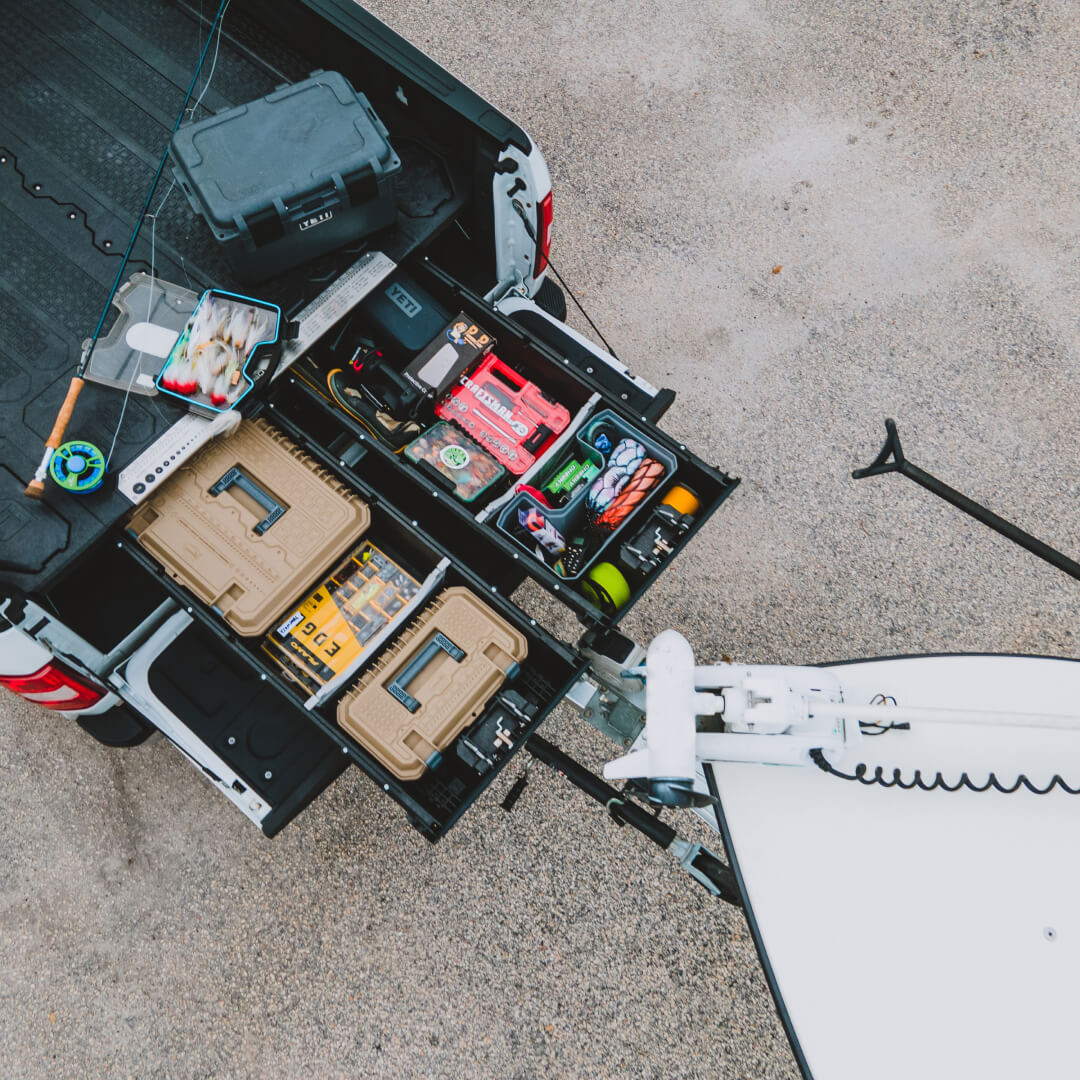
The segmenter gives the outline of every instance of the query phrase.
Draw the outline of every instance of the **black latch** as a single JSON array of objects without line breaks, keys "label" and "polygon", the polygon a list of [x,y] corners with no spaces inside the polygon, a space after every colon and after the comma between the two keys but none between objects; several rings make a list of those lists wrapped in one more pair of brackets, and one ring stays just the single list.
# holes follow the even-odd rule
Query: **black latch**
[{"label": "black latch", "polygon": [[370,163],[366,163],[357,170],[342,177],[351,206],[355,206],[374,200],[378,195],[378,183],[373,169]]},{"label": "black latch", "polygon": [[255,213],[244,217],[243,223],[250,235],[255,247],[264,247],[284,237],[284,228],[276,207],[272,205]]}]

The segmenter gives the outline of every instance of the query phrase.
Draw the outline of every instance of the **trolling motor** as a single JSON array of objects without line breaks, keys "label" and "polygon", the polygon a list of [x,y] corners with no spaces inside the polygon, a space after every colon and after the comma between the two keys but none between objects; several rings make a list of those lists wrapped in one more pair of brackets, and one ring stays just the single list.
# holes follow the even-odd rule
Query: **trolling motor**
[{"label": "trolling motor", "polygon": [[[605,765],[604,778],[630,780],[653,804],[682,807],[707,805],[715,800],[695,790],[694,782],[700,761],[751,762],[785,765],[810,764],[810,751],[841,751],[861,737],[858,722],[848,722],[842,712],[830,714],[824,707],[843,700],[836,675],[821,668],[753,666],[730,664],[696,666],[691,646],[679,632],[669,629],[657,636],[649,646],[644,664],[624,672],[625,677],[641,679],[645,685],[645,745]],[[697,717],[721,717],[723,731],[697,731]]]}]

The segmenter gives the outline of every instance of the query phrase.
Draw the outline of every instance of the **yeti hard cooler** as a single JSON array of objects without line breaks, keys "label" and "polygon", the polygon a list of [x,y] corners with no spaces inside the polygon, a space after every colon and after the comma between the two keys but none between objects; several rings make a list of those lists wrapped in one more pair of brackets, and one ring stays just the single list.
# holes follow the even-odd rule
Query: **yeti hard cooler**
[{"label": "yeti hard cooler", "polygon": [[338,72],[317,72],[304,80],[279,89],[261,99],[178,128],[168,148],[175,178],[196,212],[204,217],[241,280],[262,280],[391,225],[396,218],[395,177],[402,165],[388,141],[388,133],[365,98]]}]

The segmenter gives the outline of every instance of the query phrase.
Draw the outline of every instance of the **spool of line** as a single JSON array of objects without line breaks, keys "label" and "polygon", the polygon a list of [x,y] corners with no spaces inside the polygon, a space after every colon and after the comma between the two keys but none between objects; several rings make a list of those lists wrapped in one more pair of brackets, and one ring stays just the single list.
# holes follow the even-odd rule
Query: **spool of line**
[{"label": "spool of line", "polygon": [[692,514],[696,512],[700,504],[696,495],[688,488],[682,485],[675,485],[663,496],[662,503],[670,506],[681,514]]},{"label": "spool of line", "polygon": [[73,440],[62,444],[54,452],[49,465],[49,474],[53,481],[63,490],[73,493],[82,494],[92,492],[102,485],[107,470],[104,456],[99,448],[93,444],[82,440]]},{"label": "spool of line", "polygon": [[622,573],[611,562],[600,562],[593,567],[581,583],[581,591],[592,603],[606,613],[611,614],[623,607],[630,598],[630,587]]}]

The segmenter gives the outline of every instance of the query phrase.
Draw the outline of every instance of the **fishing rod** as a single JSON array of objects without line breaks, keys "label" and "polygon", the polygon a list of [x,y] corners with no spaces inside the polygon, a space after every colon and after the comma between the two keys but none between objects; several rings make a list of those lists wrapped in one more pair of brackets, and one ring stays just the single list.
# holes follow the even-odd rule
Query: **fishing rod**
[{"label": "fishing rod", "polygon": [[870,466],[852,471],[852,479],[860,479],[892,472],[898,472],[1025,549],[1076,579],[1080,580],[1080,564],[913,464],[905,457],[894,419],[885,419],[886,442]]},{"label": "fishing rod", "polygon": [[[41,463],[25,490],[27,496],[37,499],[43,498],[47,473],[54,453],[60,445],[85,381],[83,377],[102,331],[110,306],[122,279],[143,223],[149,212],[151,203],[168,157],[167,145],[156,171],[141,212],[132,231],[126,250],[89,345],[81,358],[46,442]],[[211,26],[210,31],[170,135],[178,129],[183,120],[216,32],[220,35],[221,20],[230,0],[222,0]]]}]

